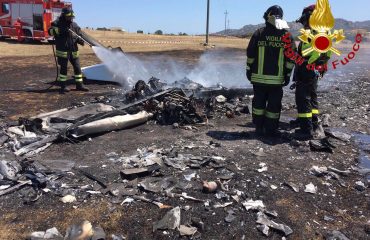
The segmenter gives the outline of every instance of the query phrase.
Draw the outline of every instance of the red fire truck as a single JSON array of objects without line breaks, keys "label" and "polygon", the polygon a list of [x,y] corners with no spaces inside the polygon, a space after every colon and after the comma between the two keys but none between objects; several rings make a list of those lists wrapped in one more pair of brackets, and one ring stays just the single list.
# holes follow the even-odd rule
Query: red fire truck
[{"label": "red fire truck", "polygon": [[40,41],[49,39],[48,30],[51,25],[51,22],[57,19],[61,13],[63,7],[72,7],[71,3],[60,0],[0,0],[0,38],[16,38],[19,42],[36,40]]}]

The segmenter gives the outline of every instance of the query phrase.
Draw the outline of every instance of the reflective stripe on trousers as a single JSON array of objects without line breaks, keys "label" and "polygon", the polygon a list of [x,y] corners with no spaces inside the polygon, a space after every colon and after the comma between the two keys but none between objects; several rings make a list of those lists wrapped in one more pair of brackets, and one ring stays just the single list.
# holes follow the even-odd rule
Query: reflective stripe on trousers
[{"label": "reflective stripe on trousers", "polygon": [[81,74],[77,75],[74,76],[76,82],[83,82],[83,75]]},{"label": "reflective stripe on trousers", "polygon": [[275,113],[267,111],[266,110],[265,115],[266,117],[272,119],[280,119],[280,113]]},{"label": "reflective stripe on trousers", "polygon": [[67,81],[67,75],[59,74],[58,79],[58,81],[63,82]]},{"label": "reflective stripe on trousers", "polygon": [[264,116],[265,114],[265,109],[261,109],[253,108],[253,114],[259,116]]}]

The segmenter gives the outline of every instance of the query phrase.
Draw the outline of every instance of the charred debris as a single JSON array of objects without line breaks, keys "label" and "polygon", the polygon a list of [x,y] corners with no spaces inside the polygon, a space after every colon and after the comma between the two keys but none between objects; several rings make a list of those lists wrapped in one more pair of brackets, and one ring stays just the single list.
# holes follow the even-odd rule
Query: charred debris
[{"label": "charred debris", "polygon": [[[181,225],[181,212],[190,210],[191,206],[172,206],[167,203],[169,198],[176,198],[204,205],[205,210],[232,207],[224,221],[231,224],[241,210],[254,213],[256,218],[256,227],[264,236],[270,236],[272,231],[285,237],[293,233],[291,228],[279,220],[278,213],[273,211],[260,200],[228,183],[238,174],[238,168],[230,168],[231,163],[237,166],[232,160],[216,155],[192,155],[187,150],[200,146],[185,146],[175,145],[168,148],[158,148],[154,146],[137,150],[137,154],[130,156],[122,156],[114,152],[107,154],[108,160],[121,166],[119,173],[120,181],[109,182],[97,175],[89,168],[78,167],[74,161],[62,160],[39,163],[30,159],[53,144],[65,141],[76,143],[89,140],[96,135],[133,127],[147,123],[165,125],[192,130],[211,124],[207,121],[212,118],[232,118],[238,115],[250,113],[249,107],[251,103],[250,89],[227,89],[220,86],[213,88],[206,88],[186,78],[169,86],[154,77],[147,82],[139,80],[131,91],[109,97],[103,96],[95,99],[90,103],[41,114],[30,118],[22,118],[17,122],[4,125],[0,134],[1,159],[0,164],[0,197],[21,190],[21,197],[26,204],[38,201],[43,194],[50,193],[58,197],[63,204],[79,205],[88,199],[104,196],[113,204],[129,205],[136,201],[140,201],[168,211],[164,217],[153,223],[153,231],[164,230],[175,230],[182,236],[200,238],[204,225],[201,219],[190,219],[186,225]],[[307,144],[314,151],[333,153],[336,147],[348,144],[352,135],[327,128],[323,134],[328,137],[302,144],[290,138],[291,145]],[[336,181],[343,187],[348,186],[344,180],[352,171],[322,166],[313,166],[309,173],[315,177]],[[297,194],[301,191],[307,194],[317,194],[318,188],[311,183],[305,186],[301,184],[290,182],[277,186],[261,182],[261,186],[265,185],[271,189],[286,188]],[[104,230],[86,221],[67,229],[65,240],[74,235],[83,224],[88,229],[100,229],[91,232],[100,234],[98,239],[106,239]],[[50,234],[57,239],[64,239],[57,229],[52,228],[42,232],[35,232],[30,235],[30,239],[46,239]],[[203,181],[201,185],[197,169],[211,169],[217,173],[213,181]],[[356,186],[357,191],[365,191],[369,181],[359,181]],[[268,171],[268,166],[262,162],[256,172],[261,173]],[[205,147],[216,148],[221,147],[220,143],[211,142]],[[202,192],[213,197],[199,198],[198,192]],[[262,147],[255,156],[265,156]],[[112,239],[125,239],[113,234]],[[7,159],[11,151],[15,154]]]}]

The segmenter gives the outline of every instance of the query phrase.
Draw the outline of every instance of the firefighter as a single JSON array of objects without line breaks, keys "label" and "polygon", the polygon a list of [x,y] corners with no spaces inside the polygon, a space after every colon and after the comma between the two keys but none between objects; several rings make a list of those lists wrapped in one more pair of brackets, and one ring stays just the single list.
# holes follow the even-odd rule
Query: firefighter
[{"label": "firefighter", "polygon": [[[253,35],[249,43],[247,50],[247,59],[246,74],[248,79],[253,84],[254,96],[252,105],[253,109],[253,122],[255,125],[257,135],[279,136],[278,127],[282,105],[283,91],[283,86],[287,86],[290,81],[292,69],[294,68],[294,63],[284,55],[285,45],[282,39],[289,32],[285,29],[289,28],[287,22],[283,20],[283,9],[276,5],[269,8],[264,15],[266,26],[257,30]],[[293,39],[290,36],[292,44],[292,48],[295,48]]]},{"label": "firefighter", "polygon": [[76,91],[90,91],[85,87],[83,85],[83,77],[80,65],[78,45],[79,44],[83,46],[84,42],[82,39],[78,38],[71,33],[69,29],[78,34],[78,35],[82,35],[81,29],[73,20],[75,15],[72,9],[68,8],[63,8],[61,15],[57,20],[52,23],[52,27],[48,30],[50,35],[54,36],[55,40],[56,48],[56,54],[58,62],[60,66],[60,70],[58,80],[61,88],[59,93],[63,94],[70,91],[66,86],[68,65],[68,61],[70,61],[73,67],[74,71],[74,77],[76,84]]},{"label": "firefighter", "polygon": [[14,24],[15,30],[16,28],[17,38],[18,42],[23,42],[24,38],[23,29],[23,21],[22,23],[21,18],[17,18],[16,22]]},{"label": "firefighter", "polygon": [[[317,90],[318,84],[318,80],[324,77],[325,71],[319,71],[307,68],[308,63],[314,53],[312,53],[304,56],[305,62],[301,65],[297,65],[294,72],[293,80],[296,84],[296,90],[295,95],[298,114],[298,121],[300,129],[299,128],[296,132],[297,137],[305,140],[315,138],[313,137],[319,135],[320,126],[319,125],[319,114]],[[305,29],[310,30],[309,19],[315,9],[315,4],[307,7],[303,9],[302,16],[296,21],[303,25]],[[331,53],[322,53],[310,64],[318,66],[324,66],[330,58]],[[306,43],[300,42],[298,49],[298,54],[302,55],[302,51],[310,47],[311,43]]]}]

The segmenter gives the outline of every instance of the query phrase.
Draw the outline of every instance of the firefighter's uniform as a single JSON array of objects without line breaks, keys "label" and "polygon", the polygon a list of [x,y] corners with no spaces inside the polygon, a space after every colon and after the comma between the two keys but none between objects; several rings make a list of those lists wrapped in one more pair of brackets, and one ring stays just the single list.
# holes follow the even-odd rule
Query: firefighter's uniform
[{"label": "firefighter's uniform", "polygon": [[75,22],[66,20],[66,17],[74,17],[73,11],[69,9],[63,9],[62,14],[57,20],[52,23],[52,26],[49,30],[49,34],[55,37],[56,53],[57,58],[60,68],[58,80],[61,86],[61,92],[63,93],[68,90],[65,83],[68,79],[67,72],[68,74],[68,60],[72,64],[74,71],[74,77],[76,84],[76,90],[87,91],[89,90],[83,86],[83,77],[80,65],[78,44],[84,45],[83,40],[73,35],[69,30],[69,29],[79,35],[82,35],[81,29]]},{"label": "firefighter's uniform", "polygon": [[[261,134],[265,133],[269,135],[274,135],[277,131],[282,107],[283,87],[289,83],[292,70],[294,67],[294,63],[284,55],[285,45],[281,38],[288,32],[284,29],[278,29],[270,23],[266,22],[266,26],[256,31],[250,41],[247,50],[247,76],[253,85],[254,92],[254,96],[252,105],[253,109],[253,123],[255,124],[257,134]],[[294,41],[291,39],[293,44],[294,46]]]},{"label": "firefighter's uniform", "polygon": [[[319,108],[317,92],[318,82],[319,79],[322,78],[325,72],[319,72],[313,69],[307,68],[308,62],[312,55],[310,54],[304,57],[306,61],[301,65],[297,65],[294,74],[294,80],[296,83],[296,90],[295,94],[298,113],[298,119],[301,130],[303,134],[312,134],[312,131],[319,127]],[[317,66],[321,66],[326,64],[330,58],[330,54],[321,54],[319,58],[312,63]],[[309,44],[301,42],[298,49],[298,53],[302,56],[302,51],[312,46]]]},{"label": "firefighter's uniform", "polygon": [[[331,56],[331,52],[318,54],[316,52],[312,52],[304,57],[305,61],[301,65],[297,65],[295,69],[293,79],[296,83],[296,90],[295,94],[298,113],[298,121],[301,129],[298,132],[310,138],[313,137],[314,132],[319,126],[319,108],[317,92],[318,82],[324,75],[325,71],[320,72],[309,66],[322,66],[326,65]],[[303,9],[302,16],[296,22],[302,23],[305,29],[310,29],[309,22],[310,17],[315,9],[315,4],[307,7]],[[311,47],[310,43],[300,42],[298,49],[298,54],[303,56],[302,52]]]}]

